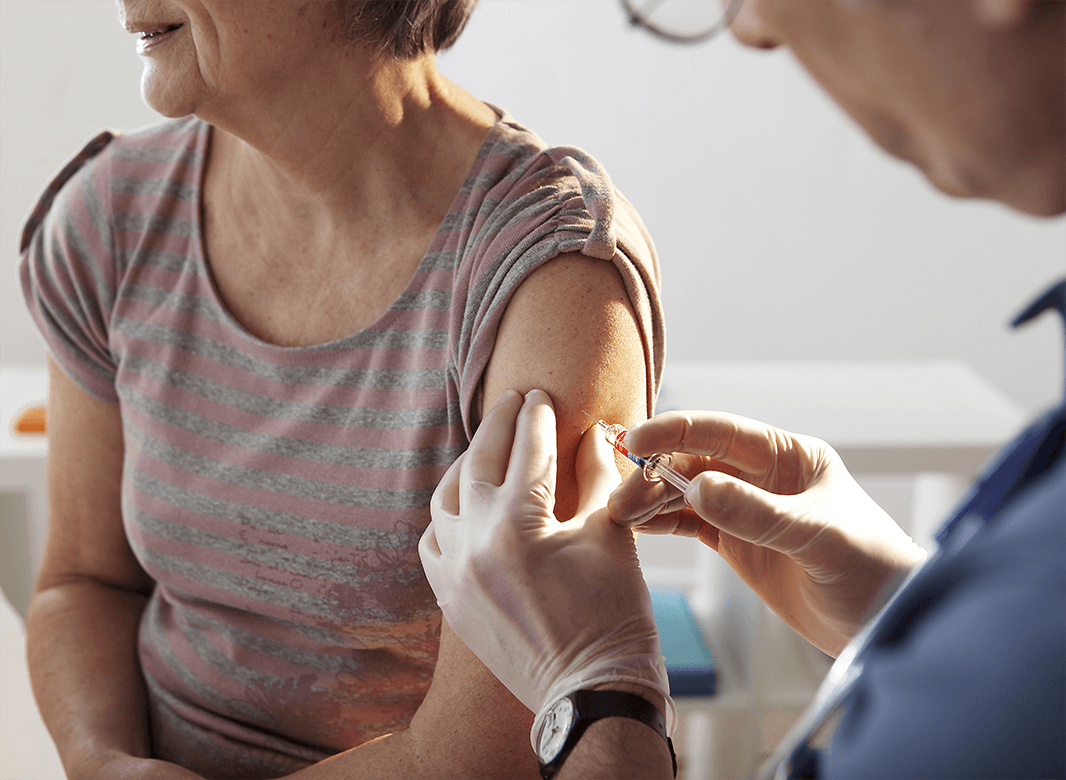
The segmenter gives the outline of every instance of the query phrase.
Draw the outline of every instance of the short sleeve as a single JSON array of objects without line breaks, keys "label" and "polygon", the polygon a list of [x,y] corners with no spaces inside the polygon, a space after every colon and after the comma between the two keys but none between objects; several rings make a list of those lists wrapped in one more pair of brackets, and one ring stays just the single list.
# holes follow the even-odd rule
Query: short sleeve
[{"label": "short sleeve", "polygon": [[[621,277],[642,338],[648,382],[648,414],[652,413],[663,369],[665,342],[664,323],[660,300],[660,278],[658,262],[652,241],[634,208],[612,185],[607,173],[589,154],[572,147],[556,147],[544,150],[521,165],[506,169],[507,163],[485,161],[485,167],[502,166],[493,173],[498,179],[481,195],[471,194],[477,202],[474,215],[467,215],[469,230],[454,289],[451,317],[452,357],[459,387],[463,423],[468,436],[473,436],[473,410],[480,381],[491,357],[498,329],[508,302],[525,279],[544,264],[563,253],[576,252],[612,263]],[[478,180],[490,179],[484,170]]]},{"label": "short sleeve", "polygon": [[109,346],[109,318],[115,297],[116,273],[109,214],[107,154],[101,155],[116,135],[106,131],[93,139],[62,168],[43,192],[24,226],[20,246],[21,257],[20,280],[26,304],[54,360],[68,376],[93,396],[112,404],[118,401],[114,385],[116,367]]}]

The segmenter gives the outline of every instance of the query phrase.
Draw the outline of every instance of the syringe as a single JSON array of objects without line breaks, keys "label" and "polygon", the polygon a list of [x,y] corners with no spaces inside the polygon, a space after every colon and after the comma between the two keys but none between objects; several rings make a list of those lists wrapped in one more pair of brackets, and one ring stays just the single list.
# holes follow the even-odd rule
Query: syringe
[{"label": "syringe", "polygon": [[645,458],[631,454],[622,442],[628,431],[619,424],[608,424],[602,420],[596,420],[586,412],[582,410],[603,432],[608,443],[617,451],[642,468],[645,478],[652,482],[660,480],[664,481],[683,492],[687,490],[691,481],[671,467],[672,457],[669,453],[654,454]]}]

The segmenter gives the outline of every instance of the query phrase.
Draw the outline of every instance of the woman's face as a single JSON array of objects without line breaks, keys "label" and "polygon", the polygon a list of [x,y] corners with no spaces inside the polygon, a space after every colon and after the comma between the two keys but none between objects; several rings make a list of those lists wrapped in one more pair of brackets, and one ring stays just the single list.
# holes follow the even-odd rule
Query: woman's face
[{"label": "woman's face", "polygon": [[175,117],[194,113],[203,116],[235,102],[268,99],[307,87],[304,67],[339,41],[336,13],[333,2],[281,0],[117,0],[119,20],[127,30],[137,35],[137,50],[143,60],[142,97],[151,108],[166,116]]}]

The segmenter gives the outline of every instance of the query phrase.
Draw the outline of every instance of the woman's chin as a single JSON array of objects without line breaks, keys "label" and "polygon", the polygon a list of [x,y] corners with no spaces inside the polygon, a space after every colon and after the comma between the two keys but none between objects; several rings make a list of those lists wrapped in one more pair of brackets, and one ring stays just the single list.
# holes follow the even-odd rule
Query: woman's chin
[{"label": "woman's chin", "polygon": [[186,116],[195,113],[196,102],[191,91],[171,82],[155,72],[155,68],[150,65],[146,65],[141,79],[141,93],[142,99],[147,106],[164,117],[175,118]]}]

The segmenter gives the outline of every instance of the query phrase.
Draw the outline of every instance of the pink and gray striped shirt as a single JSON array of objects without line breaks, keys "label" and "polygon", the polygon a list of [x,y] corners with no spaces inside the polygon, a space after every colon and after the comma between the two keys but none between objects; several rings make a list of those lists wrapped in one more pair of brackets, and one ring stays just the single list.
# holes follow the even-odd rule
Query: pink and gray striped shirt
[{"label": "pink and gray striped shirt", "polygon": [[140,625],[139,658],[148,693],[154,753],[210,776],[265,777],[279,775],[407,725],[430,684],[437,650],[440,614],[422,571],[415,546],[429,521],[428,500],[445,469],[468,446],[477,387],[491,355],[500,319],[512,294],[531,272],[560,253],[575,251],[613,262],[625,283],[645,346],[649,412],[661,373],[664,343],[657,260],[641,220],[595,161],[577,148],[550,147],[505,114],[489,133],[466,181],[406,289],[379,319],[361,331],[325,344],[297,348],[276,346],[249,335],[227,311],[216,292],[204,250],[200,184],[211,127],[192,116],[126,134],[101,133],[66,166],[43,194],[23,232],[21,278],[28,306],[57,364],[89,394],[120,406],[125,444],[121,515],[132,551],[156,584]]}]

